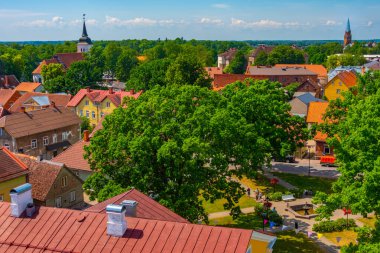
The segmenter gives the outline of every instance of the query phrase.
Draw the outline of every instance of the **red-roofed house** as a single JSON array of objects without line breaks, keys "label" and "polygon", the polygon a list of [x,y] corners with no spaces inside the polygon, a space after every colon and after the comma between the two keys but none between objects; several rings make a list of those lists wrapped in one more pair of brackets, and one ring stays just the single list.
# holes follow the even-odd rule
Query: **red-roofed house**
[{"label": "red-roofed house", "polygon": [[30,219],[23,214],[11,214],[10,203],[0,203],[0,215],[1,219],[0,226],[1,236],[0,247],[3,252],[41,252],[45,253],[60,252],[97,252],[112,253],[121,252],[138,253],[142,252],[173,253],[183,253],[187,252],[198,253],[240,253],[257,252],[252,238],[257,238],[251,230],[209,226],[167,221],[127,217],[123,217],[125,213],[125,207],[119,206],[109,206],[107,213],[94,213],[45,207],[37,207]]},{"label": "red-roofed house", "polygon": [[129,200],[136,201],[138,204],[136,210],[136,217],[140,218],[158,220],[162,220],[176,222],[189,223],[188,221],[177,214],[168,209],[136,189],[132,189],[132,190],[125,192],[105,201],[88,208],[85,210],[86,212],[105,213],[107,205],[112,204],[121,204],[122,201]]},{"label": "red-roofed house", "polygon": [[72,63],[83,60],[84,58],[83,53],[59,53],[55,55],[51,59],[43,60],[39,65],[32,73],[33,77],[33,81],[37,83],[43,83],[42,75],[41,74],[43,65],[48,65],[53,63],[57,64],[61,64],[66,71],[69,68]]},{"label": "red-roofed house", "polygon": [[94,126],[97,124],[104,115],[112,113],[113,110],[120,106],[125,96],[126,97],[130,97],[136,99],[142,94],[142,91],[136,92],[134,90],[126,91],[119,91],[115,92],[111,87],[109,90],[93,90],[89,88],[79,90],[78,92],[71,100],[67,105],[67,107],[72,109],[79,116],[85,116],[90,119],[90,123]]},{"label": "red-roofed house", "polygon": [[11,112],[20,112],[22,107],[25,108],[26,112],[30,111],[39,110],[51,106],[54,101],[54,106],[61,107],[66,107],[72,96],[64,94],[55,94],[35,92],[28,92],[24,94],[18,99],[17,99],[9,110]]},{"label": "red-roofed house", "polygon": [[213,79],[215,74],[223,74],[223,70],[221,68],[217,67],[206,67],[204,68],[209,76],[209,77]]},{"label": "red-roofed house", "polygon": [[342,98],[341,92],[346,91],[355,86],[357,82],[357,78],[356,74],[352,71],[344,71],[339,73],[329,81],[325,88],[325,92],[324,93],[325,97],[329,100],[334,100],[338,98]]},{"label": "red-roofed house", "polygon": [[28,92],[42,92],[43,88],[44,87],[40,84],[42,83],[30,82],[22,82],[14,89],[20,92],[22,94],[24,94]]},{"label": "red-roofed house", "polygon": [[15,75],[0,75],[0,88],[7,89],[13,89],[19,85],[19,82]]},{"label": "red-roofed house", "polygon": [[17,90],[5,89],[0,89],[0,107],[5,108],[3,109],[9,110],[9,109],[21,96],[20,92],[16,91]]},{"label": "red-roofed house", "polygon": [[10,198],[9,194],[10,190],[18,186],[28,182],[28,173],[29,173],[27,165],[26,165],[21,161],[11,152],[5,147],[0,147],[0,202],[5,201],[10,202]]}]

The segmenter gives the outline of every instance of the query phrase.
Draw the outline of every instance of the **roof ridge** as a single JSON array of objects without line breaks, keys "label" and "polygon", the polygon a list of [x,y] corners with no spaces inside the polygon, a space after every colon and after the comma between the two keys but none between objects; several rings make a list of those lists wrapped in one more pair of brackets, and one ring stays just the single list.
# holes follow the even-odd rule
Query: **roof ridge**
[{"label": "roof ridge", "polygon": [[11,157],[14,161],[22,167],[22,169],[27,170],[28,170],[28,168],[25,163],[24,163],[20,160],[9,150],[5,147],[1,147],[0,150],[4,151],[7,155]]}]

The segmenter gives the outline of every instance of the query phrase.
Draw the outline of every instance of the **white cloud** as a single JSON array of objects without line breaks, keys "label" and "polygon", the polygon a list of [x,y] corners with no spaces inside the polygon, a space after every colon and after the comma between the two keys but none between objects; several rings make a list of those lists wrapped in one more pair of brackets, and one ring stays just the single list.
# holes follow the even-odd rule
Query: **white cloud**
[{"label": "white cloud", "polygon": [[298,22],[282,22],[266,19],[261,20],[257,21],[246,21],[239,19],[232,18],[231,21],[231,25],[233,26],[245,28],[292,28],[311,25],[309,23],[301,24]]},{"label": "white cloud", "polygon": [[367,26],[370,27],[373,25],[373,21],[368,21]]},{"label": "white cloud", "polygon": [[114,17],[110,16],[106,16],[106,20],[105,23],[106,25],[117,26],[147,26],[160,25],[164,26],[176,24],[181,24],[185,22],[183,21],[176,21],[171,19],[165,20],[158,20],[141,17],[137,18],[124,20]]},{"label": "white cloud", "polygon": [[216,3],[218,4],[213,4],[212,7],[220,9],[226,9],[230,7],[229,5],[222,3]]},{"label": "white cloud", "polygon": [[324,25],[329,26],[335,26],[342,25],[342,22],[338,22],[334,20],[326,20],[324,24]]},{"label": "white cloud", "polygon": [[224,23],[221,19],[213,19],[207,18],[204,18],[200,19],[198,23],[205,24],[221,25],[225,24]]},{"label": "white cloud", "polygon": [[12,18],[29,17],[44,16],[48,15],[46,13],[29,11],[25,10],[9,9],[0,9],[0,18]]},{"label": "white cloud", "polygon": [[58,16],[55,16],[50,19],[51,20],[45,19],[41,19],[28,22],[24,22],[20,24],[21,26],[32,27],[54,27],[63,26],[65,23],[62,17]]}]

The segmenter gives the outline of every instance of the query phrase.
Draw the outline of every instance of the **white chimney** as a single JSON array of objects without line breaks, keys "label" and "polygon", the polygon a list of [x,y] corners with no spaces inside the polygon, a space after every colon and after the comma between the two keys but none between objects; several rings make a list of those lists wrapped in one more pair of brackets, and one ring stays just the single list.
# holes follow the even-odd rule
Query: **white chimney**
[{"label": "white chimney", "polygon": [[138,202],[133,200],[125,200],[121,202],[121,205],[125,206],[126,210],[126,216],[132,217],[136,217],[136,213]]},{"label": "white chimney", "polygon": [[26,183],[22,185],[15,188],[10,191],[11,203],[11,216],[16,217],[20,217],[23,212],[25,211],[28,204],[33,204],[32,193],[32,185],[28,183]]},{"label": "white chimney", "polygon": [[111,236],[120,237],[122,237],[127,229],[127,223],[125,219],[125,214],[126,210],[125,206],[121,205],[109,204],[111,205],[107,205],[106,210],[108,216],[107,227],[107,234]]}]

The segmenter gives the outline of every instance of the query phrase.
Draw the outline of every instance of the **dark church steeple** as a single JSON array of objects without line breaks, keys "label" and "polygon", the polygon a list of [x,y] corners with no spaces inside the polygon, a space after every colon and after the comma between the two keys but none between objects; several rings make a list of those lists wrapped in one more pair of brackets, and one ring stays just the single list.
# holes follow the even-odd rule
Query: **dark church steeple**
[{"label": "dark church steeple", "polygon": [[344,47],[345,47],[351,44],[352,40],[352,37],[350,25],[350,21],[348,18],[347,22],[344,38]]},{"label": "dark church steeple", "polygon": [[79,40],[79,41],[77,45],[77,52],[88,52],[92,46],[92,42],[89,36],[88,35],[86,27],[85,16],[87,14],[83,14],[83,23],[82,36]]}]

